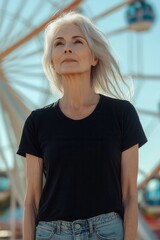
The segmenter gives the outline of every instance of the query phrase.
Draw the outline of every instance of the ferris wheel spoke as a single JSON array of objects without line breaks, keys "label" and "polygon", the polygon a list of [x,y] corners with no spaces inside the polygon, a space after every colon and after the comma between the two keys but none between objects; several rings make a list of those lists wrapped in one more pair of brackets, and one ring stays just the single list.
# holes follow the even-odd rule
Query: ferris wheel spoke
[{"label": "ferris wheel spoke", "polygon": [[[14,32],[12,36],[11,34],[7,39],[7,42],[4,44],[7,46],[6,49],[10,44],[10,42],[16,42],[17,40],[17,35],[18,37],[18,38],[22,38],[24,35],[24,30],[26,33],[27,29],[26,27],[26,29],[24,28],[22,32],[22,29],[18,30],[16,31],[18,32]],[[3,37],[2,41],[4,42],[4,39],[6,39],[6,37]]]},{"label": "ferris wheel spoke", "polygon": [[[10,85],[6,84],[7,82],[7,80],[6,75],[5,77],[1,71],[0,91],[0,97],[2,106],[4,106],[8,111],[9,109],[10,114],[12,114],[13,124],[15,123],[19,124],[20,127],[22,123],[25,118],[25,116],[28,112],[28,108],[25,106],[21,100],[17,98],[17,95],[15,91]],[[16,135],[17,137],[20,136],[20,130],[16,125],[14,130],[16,131],[17,135]]]},{"label": "ferris wheel spoke", "polygon": [[17,137],[20,136],[20,130],[21,129],[17,128],[19,122],[20,126],[25,118],[25,115],[28,114],[29,109],[27,108],[21,100],[17,98],[17,95],[15,91],[10,85],[6,84],[8,81],[6,77],[1,70],[0,75],[1,73],[1,77],[0,86],[1,84],[0,91],[1,92],[0,97],[2,106],[3,106],[8,110],[11,115],[14,115],[10,118],[13,120],[13,125],[16,123],[14,130],[16,134]]},{"label": "ferris wheel spoke", "polygon": [[156,112],[148,110],[146,110],[138,108],[137,111],[142,114],[152,116],[159,118],[160,118],[160,112]]},{"label": "ferris wheel spoke", "polygon": [[15,11],[13,16],[12,14],[13,20],[14,21],[10,21],[8,25],[6,33],[3,37],[5,39],[9,38],[8,37],[8,32],[10,37],[11,36],[13,31],[15,31],[15,28],[14,28],[16,21],[16,19],[19,19],[21,13],[24,8],[27,1],[20,1],[20,3],[17,8],[16,10],[16,3],[15,6]]},{"label": "ferris wheel spoke", "polygon": [[15,86],[16,85],[27,88],[28,89],[29,89],[40,92],[41,93],[47,94],[51,94],[49,90],[49,88],[45,88],[43,87],[45,86],[41,87],[34,85],[32,85],[28,83],[20,81],[15,80],[14,79],[11,83],[14,88]]},{"label": "ferris wheel spoke", "polygon": [[155,120],[153,117],[152,119],[145,129],[146,129],[147,134],[149,137],[152,133],[153,134],[154,131],[160,126],[160,122],[158,121],[155,122]]},{"label": "ferris wheel spoke", "polygon": [[11,55],[4,59],[3,58],[2,64],[8,64],[13,62],[14,64],[15,61],[19,61],[19,59],[20,55],[16,52],[12,52],[14,53],[11,53]]},{"label": "ferris wheel spoke", "polygon": [[7,57],[7,59],[3,59],[5,60],[2,62],[6,63],[13,62],[17,61],[20,62],[22,58],[23,61],[27,59],[26,58],[36,57],[36,55],[38,56],[39,54],[40,56],[43,50],[42,46],[41,48],[40,46],[37,50],[36,50],[31,51],[30,49],[28,53],[26,53],[22,52],[18,54],[22,54],[17,56],[17,54],[15,54],[15,52]]},{"label": "ferris wheel spoke", "polygon": [[154,167],[154,168],[150,173],[146,175],[145,179],[138,185],[138,190],[142,189],[146,186],[150,179],[154,178],[157,174],[158,176],[158,174],[160,171],[160,163],[155,166],[157,167]]},{"label": "ferris wheel spoke", "polygon": [[160,80],[160,75],[155,75],[157,74],[153,75],[147,74],[142,74],[138,73],[140,74],[131,74],[132,77],[136,79],[143,80]]},{"label": "ferris wheel spoke", "polygon": [[[30,79],[22,78],[21,78],[15,74],[16,75],[11,75],[9,82],[10,86],[15,89],[16,92],[18,88],[19,89],[23,92],[23,89],[25,89],[25,95],[32,93],[36,93],[37,96],[37,93],[40,97],[41,95],[40,100],[42,104],[45,104],[51,94],[51,93],[48,86],[48,82],[44,77],[36,79],[34,76],[30,77]],[[38,105],[39,103],[37,97],[35,97],[35,100],[38,101]],[[43,80],[43,82],[41,81],[40,83],[40,80]],[[34,79],[34,82],[31,80]],[[17,80],[18,79],[20,80]]]},{"label": "ferris wheel spoke", "polygon": [[11,70],[18,71],[18,68],[24,68],[26,70],[32,70],[33,69],[34,70],[38,68],[39,66],[40,68],[40,63],[34,63],[36,64],[32,63],[34,64],[27,63],[29,64],[26,63],[26,64],[22,62],[22,63],[19,64],[18,62],[18,67],[16,66],[14,62],[11,63],[7,65],[4,66],[7,67],[7,71],[13,71]]},{"label": "ferris wheel spoke", "polygon": [[[12,65],[11,65],[7,67],[7,71],[6,73],[7,75],[12,74],[20,75],[23,74],[23,75],[26,74],[25,77],[26,75],[29,76],[31,75],[36,76],[44,76],[44,72],[43,72],[40,64],[38,64],[34,65],[39,67],[37,68],[33,68],[35,67],[28,69],[26,65],[26,67],[20,64],[16,64],[18,65],[15,67]],[[3,68],[5,72],[5,66],[2,66],[2,70]]]},{"label": "ferris wheel spoke", "polygon": [[[27,20],[22,17],[21,18],[17,20],[17,16],[16,15],[12,15],[10,12],[6,12],[6,16],[8,15],[10,19],[9,23],[7,23],[12,25],[12,30],[15,30],[13,31],[15,32],[11,31],[9,33],[8,30],[2,34],[1,40],[3,43],[3,51],[5,51],[8,47],[8,45],[9,47],[11,42],[13,46],[16,41],[17,41],[17,37],[16,37],[14,42],[13,40],[14,36],[18,36],[18,40],[20,37],[17,32],[14,31],[18,31],[20,27],[21,31],[21,35],[24,36],[24,31],[26,35],[32,30],[30,29],[33,29],[34,28],[32,22],[31,24],[30,20]],[[16,29],[15,27],[16,23],[17,23],[18,27]],[[21,22],[21,24],[20,26],[19,22]],[[18,21],[18,23],[16,22]]]},{"label": "ferris wheel spoke", "polygon": [[36,55],[40,55],[43,51],[43,47],[41,47],[36,50],[29,51],[28,53],[23,54],[18,57],[22,58],[26,58],[30,57],[28,58],[35,56]]},{"label": "ferris wheel spoke", "polygon": [[23,94],[22,90],[21,92],[18,90],[16,90],[16,91],[21,99],[23,100],[23,103],[24,101],[28,108],[29,105],[29,109],[35,109],[39,108],[37,104],[36,104],[32,101],[31,100],[27,95]]},{"label": "ferris wheel spoke", "polygon": [[129,26],[125,26],[114,30],[113,30],[110,32],[105,33],[105,35],[107,38],[110,37],[115,36],[120,33],[122,33],[133,29]]},{"label": "ferris wheel spoke", "polygon": [[18,75],[20,72],[20,74],[27,71],[27,73],[34,71],[34,73],[36,69],[36,72],[42,72],[42,68],[39,66],[41,66],[40,63],[34,64],[35,67],[37,66],[37,68],[35,68],[31,66],[29,69],[29,66],[32,62],[29,64],[28,62],[28,65],[22,62],[23,63],[19,62],[21,63],[14,61],[16,62],[10,62],[7,64],[3,64],[2,68],[5,69],[7,68],[7,74],[9,73],[13,73],[11,72],[16,73],[16,71]]},{"label": "ferris wheel spoke", "polygon": [[29,52],[31,52],[35,50],[35,45],[38,45],[36,44],[40,45],[38,39],[39,41],[39,36],[37,36],[36,40],[36,42],[34,38],[29,41],[30,42],[23,43],[25,44],[16,49],[17,50],[12,52],[9,54],[14,55],[15,53],[16,51],[16,54],[18,54],[18,56],[20,56]]},{"label": "ferris wheel spoke", "polygon": [[[30,58],[30,62],[32,61],[34,62],[38,60],[42,57],[42,53],[43,49],[44,48],[40,47],[36,50],[33,50],[33,49],[26,46],[26,49],[22,48],[17,51],[12,52],[9,56],[2,61],[3,65],[6,65],[12,63],[16,65],[18,65],[23,62],[24,62],[28,61],[25,59]],[[41,63],[40,64],[41,66]]]},{"label": "ferris wheel spoke", "polygon": [[[4,51],[8,49],[8,48],[11,44],[10,45],[11,41],[13,46],[17,41],[17,39],[20,39],[24,37],[24,33],[27,34],[31,31],[32,28],[33,30],[33,26],[27,21],[26,23],[26,20],[22,21],[22,20],[20,21],[25,23],[23,23],[23,27],[18,26],[16,31],[6,37],[7,36],[3,36],[2,41],[4,42],[4,46],[3,47]],[[20,29],[19,31],[18,29],[19,27]]]},{"label": "ferris wheel spoke", "polygon": [[74,0],[71,4],[66,7],[61,11],[57,14],[53,16],[44,22],[27,35],[23,38],[18,41],[10,47],[5,50],[4,51],[0,53],[0,59],[6,58],[5,57],[16,49],[18,48],[26,42],[33,38],[34,37],[41,32],[44,28],[50,21],[55,19],[64,11],[69,11],[73,8],[77,6],[82,0]]},{"label": "ferris wheel spoke", "polygon": [[27,71],[28,73],[33,71],[36,72],[37,72],[38,69],[38,72],[43,72],[41,63],[38,58],[34,60],[33,58],[30,62],[29,62],[22,58],[22,60],[15,58],[15,61],[11,61],[3,62],[2,67],[3,70],[5,71],[7,68],[7,73],[16,72],[16,71],[22,73],[20,72]]},{"label": "ferris wheel spoke", "polygon": [[[50,0],[49,2],[51,6],[55,9],[61,9],[61,6],[63,9],[64,5],[66,5],[66,1],[62,1],[56,2]],[[53,14],[53,13],[52,12],[52,14]]]},{"label": "ferris wheel spoke", "polygon": [[34,18],[37,14],[37,11],[39,15],[40,13],[40,11],[44,9],[44,2],[46,6],[46,2],[42,1],[38,1],[36,6],[32,9],[31,10],[29,13],[28,18],[29,19],[30,19]]},{"label": "ferris wheel spoke", "polygon": [[23,70],[18,72],[17,73],[17,69],[16,71],[12,70],[11,72],[7,72],[15,76],[20,76],[18,75],[22,76],[22,75],[30,77],[39,78],[37,79],[44,77],[44,73],[42,72],[37,72],[37,73],[33,71],[34,72],[28,72]]},{"label": "ferris wheel spoke", "polygon": [[24,67],[25,68],[31,68],[31,70],[34,66],[36,70],[38,68],[40,67],[42,70],[42,65],[40,59],[41,58],[40,54],[37,53],[34,57],[34,54],[31,59],[30,60],[30,61],[25,60],[30,56],[28,54],[26,58],[21,57],[21,59],[19,55],[12,56],[12,59],[11,59],[4,61],[3,62],[1,65],[3,68],[3,69],[7,69],[7,70],[12,68],[17,69],[18,72],[19,70],[19,69]]},{"label": "ferris wheel spoke", "polygon": [[128,0],[126,1],[125,1],[108,10],[103,12],[103,13],[100,14],[92,18],[93,21],[96,21],[102,18],[103,17],[107,16],[112,13],[116,11],[117,10],[118,10],[126,5],[130,4],[130,3],[134,1],[132,0]]},{"label": "ferris wheel spoke", "polygon": [[5,0],[7,1],[2,1],[2,7],[0,7],[1,11],[2,9],[2,14],[0,16],[0,29],[2,30],[3,25],[5,20],[5,13],[8,6],[9,0]]},{"label": "ferris wheel spoke", "polygon": [[[27,70],[27,73],[34,71],[36,70],[34,69],[39,69],[39,71],[40,71],[44,74],[42,70],[41,65],[40,63],[35,64],[31,65],[33,64],[26,64],[25,66],[25,63],[17,63],[11,62],[7,64],[3,64],[2,68],[5,72],[5,69],[7,69],[7,73],[5,74],[11,74],[12,72],[16,73],[14,72],[18,72],[22,73],[24,68],[25,70],[26,72]],[[18,70],[21,69],[21,71]]]}]

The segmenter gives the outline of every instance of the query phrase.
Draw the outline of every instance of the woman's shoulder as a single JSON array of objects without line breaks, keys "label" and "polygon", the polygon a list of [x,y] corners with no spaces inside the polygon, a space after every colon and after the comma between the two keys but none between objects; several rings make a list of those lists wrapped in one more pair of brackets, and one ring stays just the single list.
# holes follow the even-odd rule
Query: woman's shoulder
[{"label": "woman's shoulder", "polygon": [[113,106],[111,107],[117,108],[123,110],[121,109],[126,109],[134,107],[132,103],[128,100],[124,99],[120,99],[109,96],[101,95],[103,100],[104,104],[107,104],[111,106],[109,107]]},{"label": "woman's shoulder", "polygon": [[57,100],[56,102],[51,103],[41,107],[34,109],[31,111],[29,116],[27,117],[31,118],[35,118],[34,119],[40,118],[44,116],[46,117],[48,115],[52,112],[54,112],[55,108],[57,104]]}]

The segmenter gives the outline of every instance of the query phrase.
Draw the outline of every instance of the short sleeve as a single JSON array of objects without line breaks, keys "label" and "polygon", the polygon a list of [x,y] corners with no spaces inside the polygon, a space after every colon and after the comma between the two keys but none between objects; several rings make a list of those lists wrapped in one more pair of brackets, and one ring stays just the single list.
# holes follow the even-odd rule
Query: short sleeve
[{"label": "short sleeve", "polygon": [[126,102],[125,108],[123,113],[122,128],[122,146],[121,150],[123,151],[137,144],[138,144],[140,148],[143,145],[147,142],[147,139],[142,126],[138,115],[134,107],[130,102],[126,101],[125,104]]},{"label": "short sleeve", "polygon": [[34,119],[34,112],[33,110],[26,120],[23,128],[22,135],[20,141],[20,145],[19,143],[18,151],[15,153],[24,157],[26,157],[26,153],[28,153],[38,157],[41,157],[42,159],[42,153],[39,142],[38,141],[38,136],[36,128],[36,122]]}]

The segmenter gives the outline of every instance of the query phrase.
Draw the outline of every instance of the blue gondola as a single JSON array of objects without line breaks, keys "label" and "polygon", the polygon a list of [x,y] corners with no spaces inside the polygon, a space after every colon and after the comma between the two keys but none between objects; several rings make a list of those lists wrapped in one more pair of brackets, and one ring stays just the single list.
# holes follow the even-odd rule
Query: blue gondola
[{"label": "blue gondola", "polygon": [[150,24],[148,28],[149,28],[151,24],[152,24],[155,19],[155,15],[152,6],[144,0],[135,0],[134,2],[130,4],[127,10],[126,16],[128,24],[131,25],[138,24],[136,23],[146,22]]},{"label": "blue gondola", "polygon": [[160,206],[160,178],[153,178],[150,182],[146,187],[144,190],[143,194],[144,198],[145,201],[147,205],[154,206]]}]

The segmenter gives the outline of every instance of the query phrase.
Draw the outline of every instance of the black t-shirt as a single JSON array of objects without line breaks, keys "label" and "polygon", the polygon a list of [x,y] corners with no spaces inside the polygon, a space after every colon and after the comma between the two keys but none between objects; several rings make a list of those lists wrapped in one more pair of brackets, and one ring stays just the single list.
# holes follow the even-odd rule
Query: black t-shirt
[{"label": "black t-shirt", "polygon": [[106,96],[100,95],[100,100],[93,112],[87,117],[80,120],[73,120],[64,115],[60,109],[58,104],[51,104],[43,108],[32,111],[25,123],[19,147],[17,154],[25,157],[27,152],[28,153],[44,159],[44,171],[46,179],[41,198],[38,212],[37,221],[47,221],[60,220],[73,221],[77,219],[86,219],[97,215],[114,211],[118,213],[123,217],[123,209],[121,187],[121,152],[138,143],[140,147],[147,141],[136,111],[132,104],[125,100],[114,99]]}]

